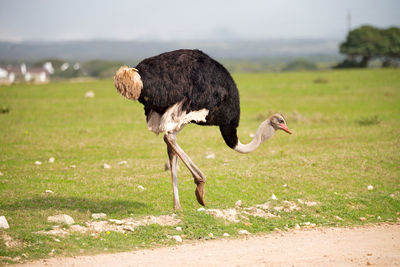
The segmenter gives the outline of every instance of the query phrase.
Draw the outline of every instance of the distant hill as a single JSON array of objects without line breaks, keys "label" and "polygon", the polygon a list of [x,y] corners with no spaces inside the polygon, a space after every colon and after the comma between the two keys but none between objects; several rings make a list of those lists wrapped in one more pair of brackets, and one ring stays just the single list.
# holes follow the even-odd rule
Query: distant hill
[{"label": "distant hill", "polygon": [[81,61],[97,59],[110,60],[131,61],[135,61],[167,51],[183,48],[196,48],[201,50],[218,59],[248,59],[273,58],[286,58],[326,56],[330,58],[334,58],[339,57],[338,48],[339,40],[320,40],[309,39],[305,40],[280,40],[258,41],[225,41],[227,42],[199,41],[160,42],[152,41],[110,41],[104,40],[82,41],[50,42],[22,42],[18,43],[4,42],[0,42],[0,61],[36,61],[51,58],[58,58],[68,60],[76,60]]}]

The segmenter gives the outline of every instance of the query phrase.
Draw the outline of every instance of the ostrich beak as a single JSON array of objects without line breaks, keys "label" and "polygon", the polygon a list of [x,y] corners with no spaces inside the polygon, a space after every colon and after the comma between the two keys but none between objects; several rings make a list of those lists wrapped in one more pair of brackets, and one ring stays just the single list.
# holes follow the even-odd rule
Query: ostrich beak
[{"label": "ostrich beak", "polygon": [[292,134],[292,133],[287,127],[284,123],[280,123],[279,125],[281,129],[290,134]]}]

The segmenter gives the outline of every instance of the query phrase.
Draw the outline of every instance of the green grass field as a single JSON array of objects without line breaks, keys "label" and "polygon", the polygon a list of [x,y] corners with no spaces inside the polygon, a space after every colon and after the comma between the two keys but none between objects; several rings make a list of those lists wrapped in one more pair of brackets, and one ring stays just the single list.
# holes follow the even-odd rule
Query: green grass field
[{"label": "green grass field", "polygon": [[[268,219],[255,218],[239,223],[229,223],[198,211],[199,205],[195,199],[193,178],[180,161],[178,180],[183,212],[179,214],[185,240],[207,239],[210,232],[218,239],[226,232],[235,238],[239,229],[245,229],[252,233],[272,231],[275,227],[284,230],[308,221],[319,226],[340,226],[397,221],[400,213],[400,70],[388,69],[255,74],[234,74],[241,96],[241,119],[238,133],[242,143],[248,142],[261,121],[273,112],[283,112],[293,136],[280,131],[253,153],[244,155],[237,153],[226,146],[217,127],[187,126],[178,136],[179,143],[207,176],[206,193],[207,208],[232,208],[239,198],[246,207],[266,202],[275,194],[279,203],[286,200],[295,202],[299,199],[318,202],[316,206],[301,206],[301,210],[292,212],[279,212],[280,217]],[[74,255],[126,250],[172,244],[167,235],[179,234],[174,227],[152,225],[140,227],[128,235],[112,232],[93,237],[89,234],[76,234],[57,238],[33,232],[51,229],[53,224],[47,222],[47,216],[64,213],[73,217],[79,225],[91,219],[91,213],[102,212],[115,219],[148,215],[172,214],[172,189],[169,172],[164,170],[164,164],[167,160],[166,148],[161,135],[156,136],[147,129],[142,105],[125,99],[115,91],[111,79],[84,83],[53,83],[42,85],[17,85],[0,87],[0,173],[0,216],[6,216],[11,229],[0,231],[0,263],[42,258],[51,255]],[[18,244],[10,247],[5,245],[5,236],[11,237]],[[85,98],[84,93],[90,90],[95,92],[95,98]],[[215,153],[215,159],[204,158],[208,153]],[[112,169],[103,169],[103,163],[111,164]],[[128,164],[119,166],[118,162],[125,160]],[[145,186],[146,190],[138,190],[137,185]],[[47,162],[50,157],[56,158],[54,163]],[[41,161],[43,165],[35,165],[35,161]],[[367,190],[368,185],[372,185],[374,190]],[[44,193],[51,189],[55,194]]]}]

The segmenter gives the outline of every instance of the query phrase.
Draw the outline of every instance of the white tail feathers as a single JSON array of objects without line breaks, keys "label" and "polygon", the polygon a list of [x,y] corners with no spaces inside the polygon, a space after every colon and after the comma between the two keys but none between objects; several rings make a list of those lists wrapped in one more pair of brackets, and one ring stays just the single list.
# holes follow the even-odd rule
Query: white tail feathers
[{"label": "white tail feathers", "polygon": [[137,69],[135,68],[130,68],[126,66],[123,66],[119,68],[114,77],[114,85],[120,94],[127,98],[132,100],[136,100],[139,98],[143,85],[142,81]]}]

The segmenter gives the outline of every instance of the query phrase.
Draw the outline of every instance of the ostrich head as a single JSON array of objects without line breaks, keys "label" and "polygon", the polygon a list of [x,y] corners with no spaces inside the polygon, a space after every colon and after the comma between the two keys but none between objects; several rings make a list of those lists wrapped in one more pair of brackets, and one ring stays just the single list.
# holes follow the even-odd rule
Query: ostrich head
[{"label": "ostrich head", "polygon": [[288,128],[286,124],[285,120],[281,114],[277,113],[275,114],[273,114],[270,118],[270,123],[272,127],[276,130],[282,130],[290,134],[292,134],[290,130]]},{"label": "ostrich head", "polygon": [[129,99],[136,100],[139,98],[143,85],[142,81],[137,69],[135,68],[130,68],[126,66],[123,66],[119,68],[114,77],[114,86],[117,88],[118,92],[124,96]]}]

